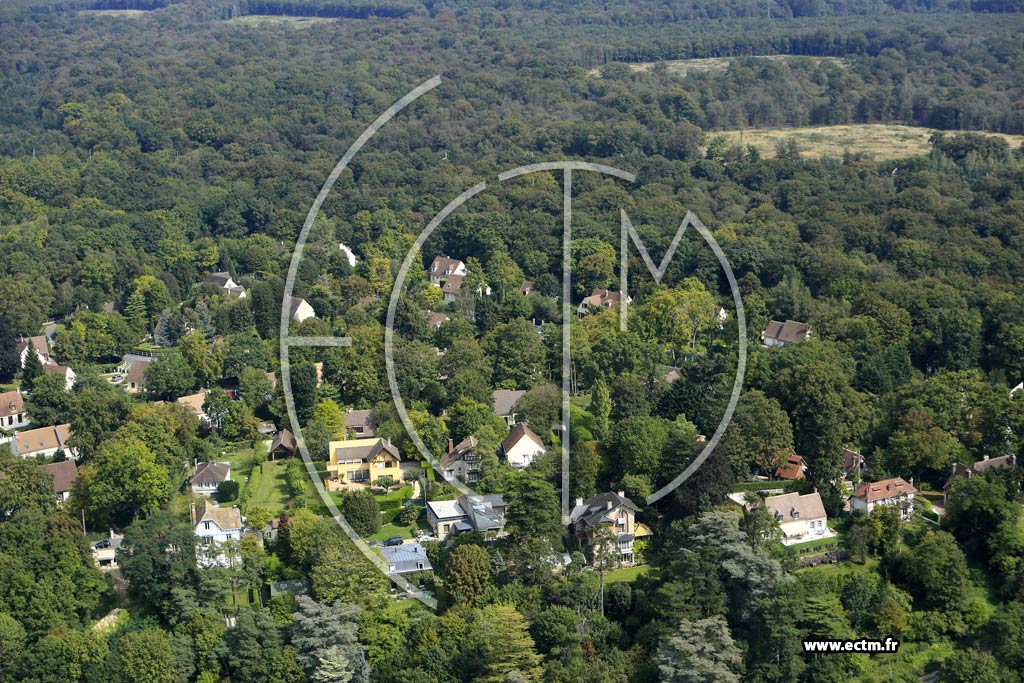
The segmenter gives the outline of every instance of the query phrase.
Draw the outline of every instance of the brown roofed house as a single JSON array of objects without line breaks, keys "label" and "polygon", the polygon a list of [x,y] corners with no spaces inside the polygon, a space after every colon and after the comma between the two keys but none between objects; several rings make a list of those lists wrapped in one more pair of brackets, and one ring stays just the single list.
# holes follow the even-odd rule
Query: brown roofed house
[{"label": "brown roofed house", "polygon": [[295,455],[297,447],[297,443],[294,435],[286,428],[278,432],[272,441],[268,453],[269,460],[275,460],[281,457],[286,457]]},{"label": "brown roofed house", "polygon": [[456,445],[449,438],[448,451],[445,456],[441,459],[440,464],[444,477],[447,481],[458,480],[471,485],[478,483],[479,479],[482,459],[477,449],[479,444],[475,437],[470,436]]},{"label": "brown roofed house", "polygon": [[24,368],[28,355],[30,349],[34,349],[41,363],[45,365],[52,362],[48,341],[46,337],[41,335],[25,338],[19,338],[17,345],[17,352],[20,359],[20,367]]},{"label": "brown roofed house", "polygon": [[389,475],[397,479],[401,479],[400,466],[401,459],[398,449],[388,440],[380,437],[329,442],[329,460],[327,466],[328,477],[327,485],[330,490],[345,488],[353,484],[367,484],[380,477]]},{"label": "brown roofed house", "polygon": [[438,285],[443,281],[452,276],[465,276],[467,272],[465,265],[462,261],[445,256],[436,256],[433,260],[428,270],[428,273],[431,284]]},{"label": "brown roofed house", "polygon": [[0,393],[0,429],[9,430],[19,429],[28,425],[30,421],[26,412],[22,395],[17,391],[11,391]]},{"label": "brown roofed house", "polygon": [[791,454],[787,459],[786,463],[780,466],[775,470],[774,474],[777,479],[791,480],[804,479],[807,468],[805,460],[800,456],[796,454]]},{"label": "brown roofed house", "polygon": [[541,438],[528,427],[526,423],[520,422],[514,426],[510,433],[502,443],[502,449],[510,466],[518,468],[528,467],[536,456],[544,453],[545,447]]},{"label": "brown roofed house", "polygon": [[850,500],[851,509],[855,511],[860,510],[869,513],[875,508],[881,505],[897,506],[900,510],[901,516],[906,520],[912,515],[914,495],[917,491],[912,484],[900,477],[896,477],[875,482],[866,482],[857,487]]},{"label": "brown roofed house", "polygon": [[[577,310],[577,315],[581,317],[585,316],[594,309],[604,308],[608,308],[618,304],[623,300],[623,296],[621,292],[604,289],[594,289],[590,295],[582,300]],[[625,300],[627,304],[632,304],[632,299],[627,293]]]},{"label": "brown roofed house", "polygon": [[866,465],[863,455],[857,452],[843,447],[841,455],[844,472],[847,477],[852,477],[855,473],[859,475],[864,469]]},{"label": "brown roofed house", "polygon": [[768,347],[781,347],[787,344],[802,342],[811,336],[810,324],[788,320],[784,322],[771,320],[761,335],[763,344]]},{"label": "brown roofed house", "polygon": [[975,475],[989,470],[1014,467],[1016,463],[1016,454],[1010,454],[1003,456],[992,458],[985,456],[983,460],[967,465],[959,463],[954,463],[951,474],[946,481],[943,488],[944,496],[944,503],[947,503],[954,484],[959,479],[970,479]]},{"label": "brown roofed house", "polygon": [[69,458],[77,458],[77,450],[67,446],[67,442],[71,435],[70,424],[62,424],[20,432],[14,435],[11,442],[11,450],[14,455],[25,458],[30,457],[45,457],[52,456],[62,449]]},{"label": "brown roofed house", "polygon": [[76,463],[74,461],[66,460],[60,462],[50,463],[45,466],[53,478],[54,490],[58,506],[69,499],[74,484],[78,478],[78,472]]}]

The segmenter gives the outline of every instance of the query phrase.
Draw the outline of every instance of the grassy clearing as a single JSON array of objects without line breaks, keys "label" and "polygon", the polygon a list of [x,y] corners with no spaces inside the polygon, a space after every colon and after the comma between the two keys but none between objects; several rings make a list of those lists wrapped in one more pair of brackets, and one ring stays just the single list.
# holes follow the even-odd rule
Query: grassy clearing
[{"label": "grassy clearing", "polygon": [[[732,131],[709,133],[707,135],[724,135],[731,145],[754,146],[764,158],[775,156],[777,145],[782,141],[793,139],[804,157],[842,157],[845,152],[868,155],[881,159],[894,159],[926,154],[930,151],[929,138],[936,131],[928,128],[885,124],[852,124],[848,125],[806,127],[784,129]],[[1001,137],[1013,148],[1019,147],[1024,141],[1024,136],[978,131],[982,134]]]},{"label": "grassy clearing", "polygon": [[276,26],[286,26],[294,28],[308,28],[316,24],[324,24],[338,21],[338,18],[328,18],[297,16],[267,15],[246,15],[235,17],[225,20],[225,23],[242,26],[251,27]]},{"label": "grassy clearing", "polygon": [[261,474],[255,482],[255,487],[250,494],[247,504],[249,508],[262,507],[267,508],[272,514],[277,515],[284,509],[285,503],[289,500],[287,484],[285,474],[285,460],[263,462],[261,466]]},{"label": "grassy clearing", "polygon": [[[785,62],[790,65],[803,64],[810,66],[816,66],[824,62],[834,64],[841,67],[846,67],[849,63],[845,59],[833,57],[816,57],[793,55],[766,55],[750,57],[725,57],[679,60],[667,60],[632,63],[625,63],[633,72],[652,72],[658,64],[664,64],[667,72],[673,75],[684,77],[692,73],[724,73],[728,68],[730,63],[738,59],[750,59],[770,61]],[[600,75],[600,68],[590,70],[589,75]]]},{"label": "grassy clearing", "polygon": [[619,568],[605,573],[604,578],[605,583],[626,582],[633,582],[649,570],[649,565],[638,565],[636,566]]},{"label": "grassy clearing", "polygon": [[120,17],[129,18],[138,18],[149,13],[145,10],[123,9],[125,10],[101,9],[88,9],[83,11],[93,15],[99,15]]}]

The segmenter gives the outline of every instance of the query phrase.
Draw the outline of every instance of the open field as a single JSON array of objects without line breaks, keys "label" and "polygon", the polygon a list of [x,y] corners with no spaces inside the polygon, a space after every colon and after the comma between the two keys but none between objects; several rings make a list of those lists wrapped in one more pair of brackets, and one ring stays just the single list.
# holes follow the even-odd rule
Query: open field
[{"label": "open field", "polygon": [[307,28],[317,24],[337,22],[339,18],[326,18],[302,16],[268,15],[244,15],[226,19],[225,23],[242,26],[257,27],[262,25],[285,26],[296,28]]},{"label": "open field", "polygon": [[[848,63],[846,59],[834,57],[817,57],[794,55],[763,55],[765,56],[721,57],[678,60],[670,60],[629,63],[623,63],[635,72],[651,72],[658,64],[664,64],[668,73],[684,77],[692,73],[721,73],[727,70],[730,63],[738,59],[751,59],[786,62],[790,64],[804,64],[816,66],[824,62],[831,63],[844,68]],[[600,75],[600,67],[589,71],[589,75]]]},{"label": "open field", "polygon": [[[935,130],[927,128],[900,125],[880,124],[852,124],[848,125],[821,126],[781,129],[708,132],[708,136],[724,135],[732,145],[753,146],[765,157],[775,156],[777,145],[783,140],[794,139],[801,154],[807,157],[841,157],[846,151],[865,154],[881,159],[893,159],[927,154],[930,149],[928,141]],[[1003,138],[1013,148],[1019,147],[1024,141],[1024,136],[974,131],[983,134]],[[951,136],[954,131],[946,131]]]},{"label": "open field", "polygon": [[147,14],[149,11],[143,10],[123,9],[125,10],[82,10],[93,15],[102,15],[129,18],[137,18]]}]

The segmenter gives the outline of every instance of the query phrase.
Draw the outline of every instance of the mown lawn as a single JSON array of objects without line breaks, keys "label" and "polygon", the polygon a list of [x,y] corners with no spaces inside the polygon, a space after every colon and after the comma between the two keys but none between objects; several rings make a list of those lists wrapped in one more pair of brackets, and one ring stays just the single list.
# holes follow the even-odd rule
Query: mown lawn
[{"label": "mown lawn", "polygon": [[413,538],[413,533],[417,528],[416,524],[406,526],[389,523],[382,526],[378,532],[370,536],[366,537],[368,541],[382,541],[397,536],[404,538]]},{"label": "mown lawn", "polygon": [[261,475],[255,483],[255,487],[251,492],[248,504],[254,507],[265,507],[276,515],[283,509],[288,497],[287,485],[285,478],[285,461],[268,461],[263,463]]},{"label": "mown lawn", "polygon": [[642,575],[646,573],[649,569],[649,565],[638,565],[630,567],[625,567],[610,571],[605,573],[604,578],[605,583],[626,582],[633,582]]}]

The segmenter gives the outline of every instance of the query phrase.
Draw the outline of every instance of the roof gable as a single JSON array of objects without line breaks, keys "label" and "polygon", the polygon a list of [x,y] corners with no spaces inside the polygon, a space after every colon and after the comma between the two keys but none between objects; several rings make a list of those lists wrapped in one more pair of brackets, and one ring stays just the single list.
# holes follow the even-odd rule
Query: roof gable
[{"label": "roof gable", "polygon": [[524,439],[528,440],[537,446],[541,450],[545,449],[544,444],[540,437],[529,428],[526,423],[520,422],[515,425],[502,444],[502,449],[507,453]]}]

